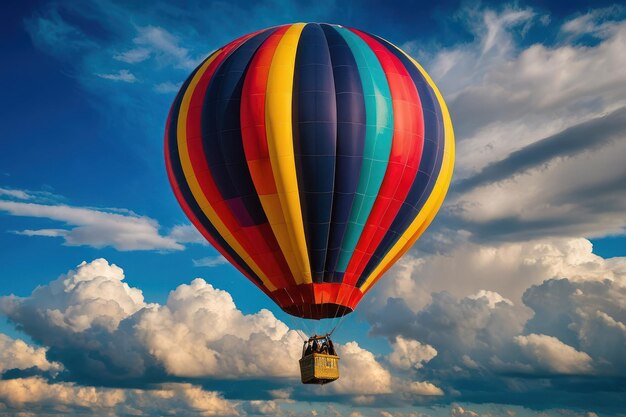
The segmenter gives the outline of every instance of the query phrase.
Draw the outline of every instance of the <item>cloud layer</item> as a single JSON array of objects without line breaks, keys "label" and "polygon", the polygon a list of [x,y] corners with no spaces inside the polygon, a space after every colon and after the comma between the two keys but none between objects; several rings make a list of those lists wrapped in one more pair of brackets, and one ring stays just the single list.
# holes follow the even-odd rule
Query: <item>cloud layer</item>
[{"label": "cloud layer", "polygon": [[[218,289],[198,278],[173,290],[164,305],[146,303],[140,290],[125,283],[123,270],[101,258],[88,263],[84,262],[48,284],[40,286],[28,297],[0,296],[0,311],[37,342],[47,347],[31,352],[58,362],[63,365],[66,378],[82,383],[142,387],[152,384],[183,380],[211,379],[215,380],[272,379],[279,387],[288,381],[290,385],[299,378],[299,362],[302,346],[302,338],[267,310],[245,315],[238,309],[229,293]],[[394,391],[391,373],[374,354],[362,348],[355,341],[337,346],[340,353],[343,378],[329,387],[327,394],[348,396],[390,394]],[[417,394],[438,389],[430,384],[410,388]],[[40,362],[48,365],[35,365],[44,370],[52,367],[40,357]],[[426,350],[423,361],[435,354],[431,350]]]},{"label": "cloud layer", "polygon": [[151,250],[161,250],[168,251],[184,249],[185,242],[206,245],[206,241],[192,225],[175,225],[168,235],[161,234],[159,222],[149,217],[139,215],[127,209],[114,209],[79,207],[57,203],[58,195],[51,202],[49,194],[5,188],[0,190],[0,211],[13,216],[49,219],[57,225],[61,222],[66,228],[28,229],[13,232],[24,236],[55,237],[62,237],[66,246],[90,246],[96,248],[112,247],[120,251]]}]

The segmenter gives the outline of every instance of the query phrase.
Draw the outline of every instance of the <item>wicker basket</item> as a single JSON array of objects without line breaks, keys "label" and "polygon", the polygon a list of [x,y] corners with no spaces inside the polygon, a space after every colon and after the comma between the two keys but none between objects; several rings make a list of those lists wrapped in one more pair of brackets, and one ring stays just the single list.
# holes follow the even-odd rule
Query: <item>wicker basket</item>
[{"label": "wicker basket", "polygon": [[339,356],[318,353],[314,353],[300,359],[301,378],[302,384],[323,384],[334,381],[339,378]]}]

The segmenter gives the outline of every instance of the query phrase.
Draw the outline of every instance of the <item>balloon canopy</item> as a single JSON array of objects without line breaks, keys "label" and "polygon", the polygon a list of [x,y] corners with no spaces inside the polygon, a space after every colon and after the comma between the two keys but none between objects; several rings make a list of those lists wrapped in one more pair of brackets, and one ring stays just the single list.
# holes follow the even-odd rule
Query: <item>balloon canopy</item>
[{"label": "balloon canopy", "polygon": [[178,201],[191,221],[215,248],[289,315],[314,319],[339,317],[353,311],[365,293],[414,243],[430,223],[443,202],[452,174],[454,159],[454,137],[449,114],[441,94],[423,68],[402,50],[380,37],[339,25],[295,23],[266,29],[243,36],[210,54],[193,72],[181,88],[171,108],[165,135],[165,152],[168,175]]}]

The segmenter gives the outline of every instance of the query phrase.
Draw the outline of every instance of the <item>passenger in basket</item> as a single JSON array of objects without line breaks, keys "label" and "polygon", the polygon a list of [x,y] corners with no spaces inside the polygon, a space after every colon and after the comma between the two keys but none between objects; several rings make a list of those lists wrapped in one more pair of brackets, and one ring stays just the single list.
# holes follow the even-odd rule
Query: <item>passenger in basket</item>
[{"label": "passenger in basket", "polygon": [[328,353],[331,355],[336,356],[336,352],[332,341],[331,339],[328,339]]},{"label": "passenger in basket", "polygon": [[317,340],[316,339],[312,341],[313,346],[312,347],[313,353],[320,353],[320,346]]}]

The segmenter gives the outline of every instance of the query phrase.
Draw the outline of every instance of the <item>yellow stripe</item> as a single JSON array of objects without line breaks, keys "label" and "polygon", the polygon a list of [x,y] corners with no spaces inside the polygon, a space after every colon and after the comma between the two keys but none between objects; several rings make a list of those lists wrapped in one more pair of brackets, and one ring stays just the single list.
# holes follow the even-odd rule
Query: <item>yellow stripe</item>
[{"label": "yellow stripe", "polygon": [[219,50],[210,57],[195,74],[186,90],[181,103],[178,116],[177,135],[177,140],[182,168],[188,185],[196,201],[204,213],[220,234],[224,239],[242,259],[257,275],[269,291],[274,291],[276,288],[230,232],[226,226],[221,220],[209,202],[201,188],[192,167],[187,144],[187,132],[186,125],[191,97],[199,81],[212,61],[223,52]]},{"label": "yellow stripe", "polygon": [[436,96],[440,106],[444,123],[444,151],[442,167],[432,192],[422,209],[409,227],[370,275],[360,289],[364,294],[387,269],[403,255],[407,252],[431,223],[441,206],[443,202],[449,186],[453,171],[455,154],[454,132],[449,112],[443,97],[433,81],[423,68],[411,57],[399,48],[398,48],[418,69],[432,88]]},{"label": "yellow stripe", "polygon": [[[295,62],[298,42],[305,23],[292,24],[285,33],[278,44],[271,63],[267,83],[265,120],[268,146],[273,175],[276,183],[280,211],[275,203],[275,197],[265,195],[262,199],[264,209],[279,244],[292,272],[296,283],[311,283],[312,279],[304,231],[297,180],[292,133],[292,99]],[[272,205],[266,200],[274,200]]]}]

